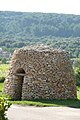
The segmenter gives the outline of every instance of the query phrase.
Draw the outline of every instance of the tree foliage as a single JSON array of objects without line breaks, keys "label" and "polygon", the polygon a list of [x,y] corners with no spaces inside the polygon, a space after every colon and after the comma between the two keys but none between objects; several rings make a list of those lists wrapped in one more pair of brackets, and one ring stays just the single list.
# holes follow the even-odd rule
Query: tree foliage
[{"label": "tree foliage", "polygon": [[13,52],[14,49],[18,47],[18,48],[21,47],[28,45],[28,44],[43,43],[50,45],[54,47],[60,48],[68,50],[71,54],[71,57],[76,57],[80,56],[80,16],[78,15],[59,14],[49,13],[37,13],[13,12],[0,12],[0,47],[4,48],[5,49],[11,51],[9,52]]}]

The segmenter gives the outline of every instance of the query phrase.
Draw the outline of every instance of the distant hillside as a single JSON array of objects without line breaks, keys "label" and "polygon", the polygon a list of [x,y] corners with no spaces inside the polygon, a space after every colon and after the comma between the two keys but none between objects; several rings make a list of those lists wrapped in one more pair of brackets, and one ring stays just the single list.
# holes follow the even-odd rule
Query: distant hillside
[{"label": "distant hillside", "polygon": [[71,57],[76,57],[80,56],[80,16],[78,15],[67,15],[63,14],[45,13],[34,13],[16,12],[2,12],[1,10],[0,15],[0,47],[2,47],[4,49],[12,52],[15,48],[17,48],[25,46],[29,44],[42,43],[47,44],[54,47],[58,48],[62,48],[67,50],[71,53]]}]

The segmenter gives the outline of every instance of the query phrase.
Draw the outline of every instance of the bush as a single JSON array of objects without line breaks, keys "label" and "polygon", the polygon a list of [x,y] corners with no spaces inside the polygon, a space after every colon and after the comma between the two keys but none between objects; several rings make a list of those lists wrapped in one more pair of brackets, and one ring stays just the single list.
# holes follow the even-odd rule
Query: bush
[{"label": "bush", "polygon": [[75,73],[76,85],[79,86],[80,86],[80,69],[79,68],[75,68]]},{"label": "bush", "polygon": [[5,79],[5,77],[0,77],[0,83],[3,83]]},{"label": "bush", "polygon": [[73,66],[75,78],[76,80],[76,85],[80,86],[80,58],[77,58],[74,62]]},{"label": "bush", "polygon": [[7,120],[7,118],[5,116],[5,111],[7,111],[11,104],[10,103],[7,98],[3,97],[0,97],[0,120]]},{"label": "bush", "polygon": [[7,59],[5,58],[3,58],[2,61],[3,64],[6,64],[7,63]]}]

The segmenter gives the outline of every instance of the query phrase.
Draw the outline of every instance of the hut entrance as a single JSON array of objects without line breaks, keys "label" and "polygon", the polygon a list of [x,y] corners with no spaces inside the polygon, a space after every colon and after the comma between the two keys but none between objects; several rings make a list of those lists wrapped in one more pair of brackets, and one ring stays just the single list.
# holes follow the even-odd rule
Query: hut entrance
[{"label": "hut entrance", "polygon": [[15,74],[16,78],[16,85],[15,89],[16,87],[15,92],[15,96],[16,94],[15,99],[17,100],[21,100],[22,94],[22,90],[23,82],[25,74],[25,71],[21,68],[17,70]]}]

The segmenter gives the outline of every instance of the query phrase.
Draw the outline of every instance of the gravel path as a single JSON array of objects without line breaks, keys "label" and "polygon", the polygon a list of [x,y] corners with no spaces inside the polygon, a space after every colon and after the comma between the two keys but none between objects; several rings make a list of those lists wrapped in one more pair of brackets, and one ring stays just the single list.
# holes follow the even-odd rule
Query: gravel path
[{"label": "gravel path", "polygon": [[65,107],[39,107],[27,106],[25,107],[16,105],[12,105],[9,109],[7,113],[8,119],[9,120],[80,120],[80,109]]}]

